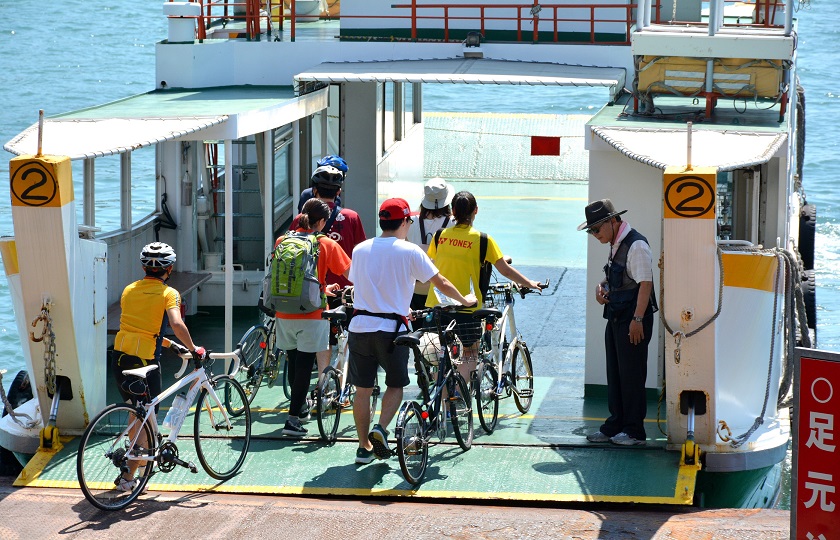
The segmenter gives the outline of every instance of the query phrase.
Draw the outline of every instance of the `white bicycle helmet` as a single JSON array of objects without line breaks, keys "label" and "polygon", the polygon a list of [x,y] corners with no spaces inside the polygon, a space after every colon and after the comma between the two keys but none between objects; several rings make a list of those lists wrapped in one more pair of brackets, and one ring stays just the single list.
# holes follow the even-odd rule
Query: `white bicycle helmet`
[{"label": "white bicycle helmet", "polygon": [[153,268],[167,268],[175,264],[176,260],[176,254],[173,248],[167,244],[162,242],[154,242],[147,245],[142,249],[140,259],[143,266]]}]

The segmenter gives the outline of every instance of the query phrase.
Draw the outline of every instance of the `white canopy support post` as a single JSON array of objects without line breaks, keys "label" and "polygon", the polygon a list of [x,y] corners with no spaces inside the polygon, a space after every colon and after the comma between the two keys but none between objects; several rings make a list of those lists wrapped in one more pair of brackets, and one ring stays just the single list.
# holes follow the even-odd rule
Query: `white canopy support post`
[{"label": "white canopy support post", "polygon": [[132,222],[132,209],[131,186],[132,182],[131,163],[131,152],[126,152],[120,155],[121,160],[120,165],[120,208],[121,206],[120,216],[121,230],[126,231],[131,230]]},{"label": "white canopy support post", "polygon": [[274,145],[273,136],[273,131],[270,130],[265,133],[264,140],[264,158],[265,164],[264,168],[265,172],[264,177],[264,195],[263,199],[264,207],[263,211],[264,217],[264,248],[263,252],[266,256],[273,247],[274,239],[273,240],[274,212],[273,203],[274,197],[273,188],[274,184],[273,169],[273,149]]},{"label": "white canopy support post", "polygon": [[83,224],[90,227],[95,227],[95,158],[85,158],[83,162]]},{"label": "white canopy support post", "polygon": [[225,261],[224,266],[225,278],[224,282],[225,328],[225,352],[231,351],[233,346],[232,340],[233,276],[233,178],[233,148],[232,140],[226,139],[224,143],[225,149],[224,211],[225,215],[224,223],[225,229],[224,257]]},{"label": "white canopy support post", "polygon": [[292,146],[292,177],[293,215],[297,215],[297,210],[300,198],[301,188],[299,147],[300,149],[300,121],[296,120],[292,122],[293,129]]}]

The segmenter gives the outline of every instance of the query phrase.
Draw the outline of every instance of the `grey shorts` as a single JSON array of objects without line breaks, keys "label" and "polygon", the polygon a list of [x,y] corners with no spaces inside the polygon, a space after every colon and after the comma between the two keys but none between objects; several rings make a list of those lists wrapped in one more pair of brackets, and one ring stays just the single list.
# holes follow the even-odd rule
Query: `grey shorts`
[{"label": "grey shorts", "polygon": [[376,381],[376,375],[378,367],[382,367],[386,374],[385,381],[385,386],[403,388],[410,383],[407,365],[410,349],[404,346],[395,346],[392,340],[406,332],[399,333],[379,331],[361,333],[349,332],[348,342],[349,350],[349,363],[348,378],[350,383],[362,388],[372,388]]},{"label": "grey shorts", "polygon": [[284,319],[278,318],[276,322],[276,345],[283,350],[295,349],[302,352],[310,352],[315,353],[329,349],[329,321],[325,320],[305,319]]}]

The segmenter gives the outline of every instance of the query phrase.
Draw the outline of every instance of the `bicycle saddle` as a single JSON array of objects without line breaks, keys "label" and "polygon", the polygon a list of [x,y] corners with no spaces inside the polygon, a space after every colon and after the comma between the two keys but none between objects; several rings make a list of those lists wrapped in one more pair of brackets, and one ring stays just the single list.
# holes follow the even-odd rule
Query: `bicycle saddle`
[{"label": "bicycle saddle", "polygon": [[329,310],[324,310],[321,315],[322,319],[327,319],[332,320],[343,321],[347,320],[346,306],[343,305],[336,308]]},{"label": "bicycle saddle", "polygon": [[158,365],[153,364],[146,366],[122,371],[123,374],[129,376],[135,376],[145,378],[149,372],[158,368]]},{"label": "bicycle saddle", "polygon": [[502,313],[499,309],[495,308],[482,308],[473,312],[473,319],[484,319],[490,317],[501,318]]}]

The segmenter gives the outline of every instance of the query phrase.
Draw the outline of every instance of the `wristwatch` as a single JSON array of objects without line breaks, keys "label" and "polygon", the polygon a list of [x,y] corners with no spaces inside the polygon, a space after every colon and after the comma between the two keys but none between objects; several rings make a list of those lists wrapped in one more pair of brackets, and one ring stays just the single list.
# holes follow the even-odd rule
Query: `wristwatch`
[{"label": "wristwatch", "polygon": [[635,316],[633,318],[634,321],[641,323],[643,322],[643,317],[639,317]]}]

